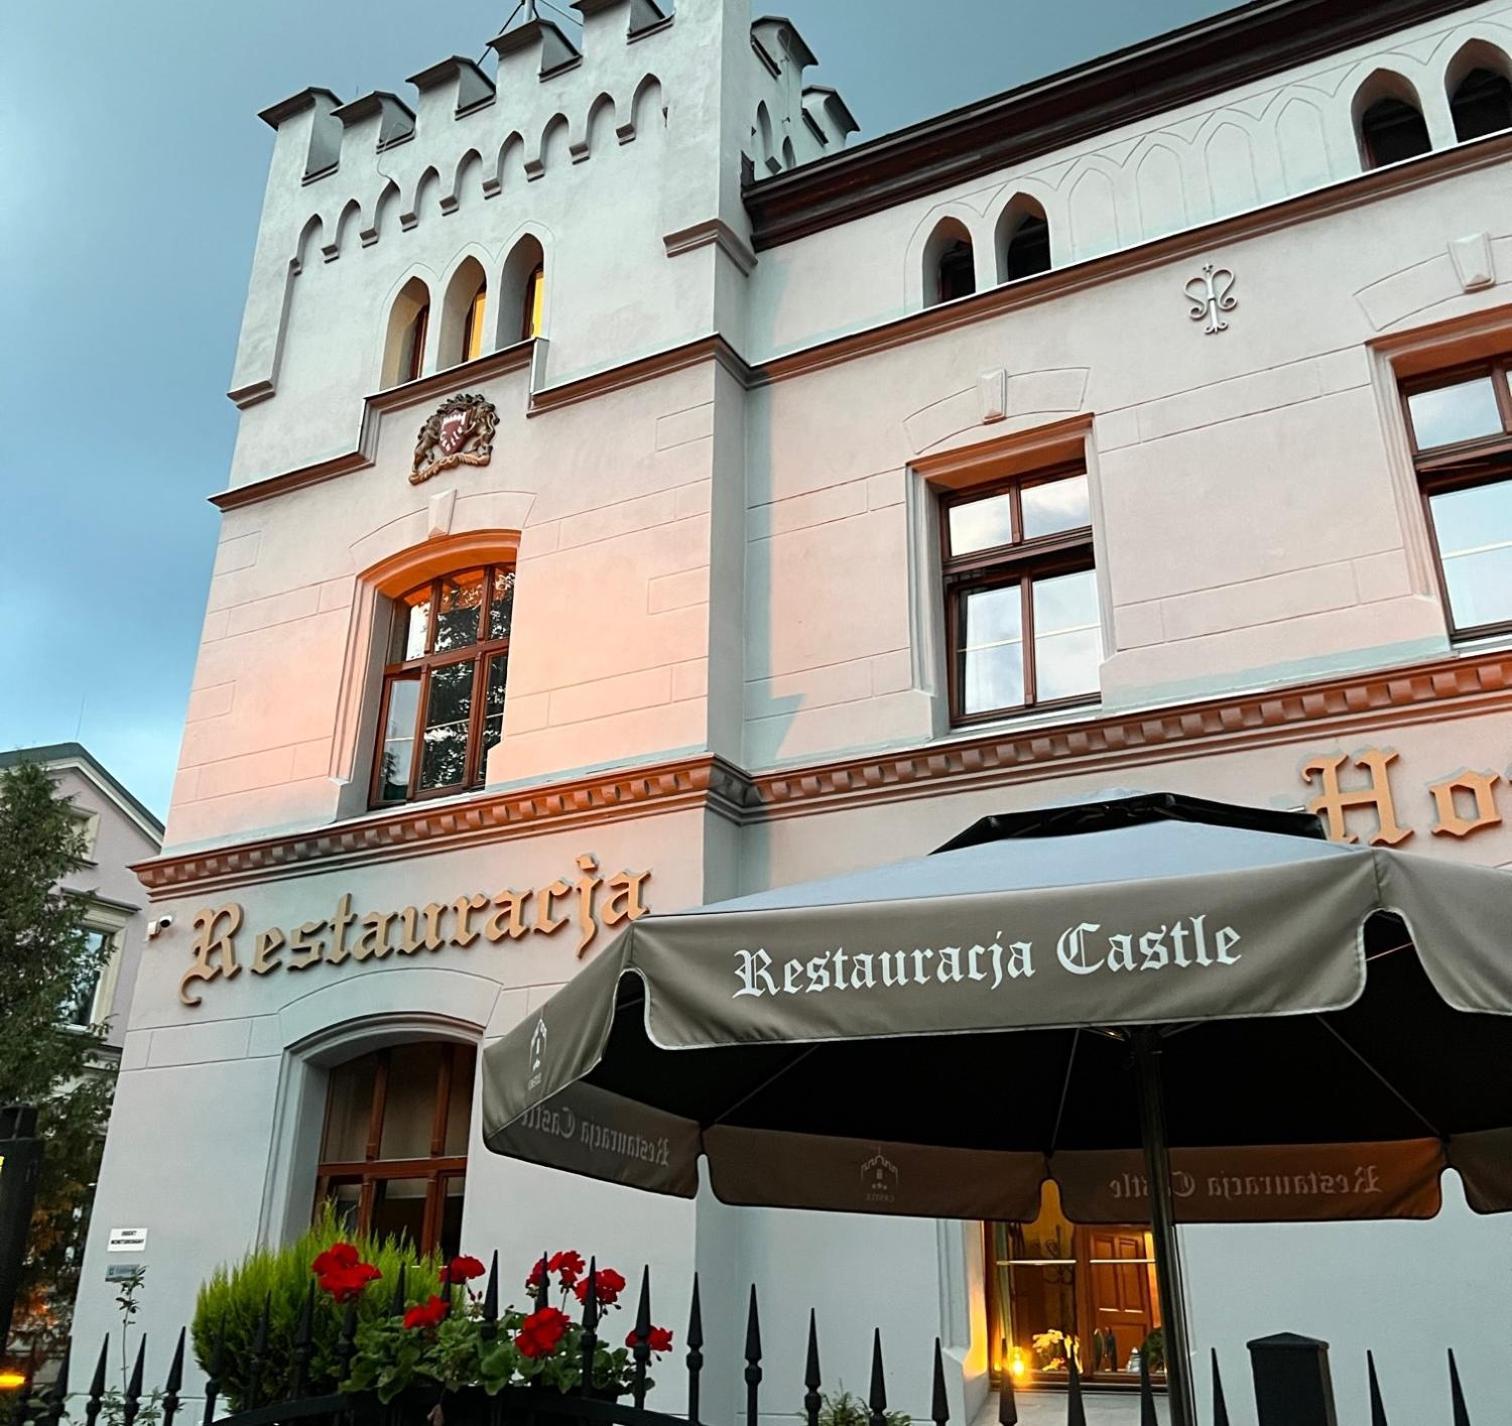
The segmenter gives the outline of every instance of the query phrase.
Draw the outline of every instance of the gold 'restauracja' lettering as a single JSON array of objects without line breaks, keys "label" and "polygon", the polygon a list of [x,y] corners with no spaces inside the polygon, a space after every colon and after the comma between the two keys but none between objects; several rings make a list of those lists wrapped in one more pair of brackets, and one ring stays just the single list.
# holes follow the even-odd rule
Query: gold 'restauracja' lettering
[{"label": "gold 'restauracja' lettering", "polygon": [[[623,871],[604,877],[594,856],[577,857],[575,879],[560,878],[539,888],[462,895],[448,903],[435,902],[388,911],[354,912],[351,893],[341,894],[329,918],[309,920],[292,929],[275,926],[260,929],[252,938],[251,972],[260,979],[278,970],[305,972],[320,964],[332,966],[383,959],[395,952],[404,957],[451,948],[467,951],[482,941],[493,945],[534,935],[551,936],[570,925],[576,933],[578,957],[585,955],[603,927],[613,928],[647,915],[645,889],[652,873]],[[193,919],[192,962],[181,978],[178,997],[185,1006],[200,1006],[199,985],[235,978],[242,970],[235,945],[245,917],[241,905],[230,903],[201,910]]]}]

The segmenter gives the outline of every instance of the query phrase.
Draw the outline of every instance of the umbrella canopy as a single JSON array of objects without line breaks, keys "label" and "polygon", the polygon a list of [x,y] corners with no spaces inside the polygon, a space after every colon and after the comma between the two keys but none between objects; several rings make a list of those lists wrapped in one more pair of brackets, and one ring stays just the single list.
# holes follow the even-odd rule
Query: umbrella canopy
[{"label": "umbrella canopy", "polygon": [[660,1192],[692,1196],[702,1153],[716,1194],[729,1203],[948,1217],[1032,1220],[1047,1173],[1059,1182],[1067,1215],[1084,1222],[1133,1222],[1149,1216],[1148,1127],[1128,1052],[1134,1027],[1159,1027],[1175,1218],[1211,1222],[1431,1216],[1439,1208],[1439,1174],[1452,1163],[1477,1211],[1512,1211],[1512,876],[1492,870],[1324,841],[1315,818],[1155,794],[1123,794],[1072,807],[986,819],[931,856],[636,922],[543,1009],[484,1053],[484,1139],[498,1153]]}]

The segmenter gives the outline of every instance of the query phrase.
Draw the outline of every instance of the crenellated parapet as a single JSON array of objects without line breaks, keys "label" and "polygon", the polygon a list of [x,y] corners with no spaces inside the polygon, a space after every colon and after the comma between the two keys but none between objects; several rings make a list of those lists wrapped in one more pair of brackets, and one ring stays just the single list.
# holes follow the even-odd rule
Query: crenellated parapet
[{"label": "crenellated parapet", "polygon": [[[747,223],[739,192],[743,161],[777,169],[841,148],[856,123],[835,91],[803,83],[815,56],[789,21],[775,16],[750,21],[749,0],[683,0],[676,14],[660,0],[576,0],[581,30],[547,17],[525,0],[502,32],[488,41],[488,66],[454,54],[412,74],[413,100],[382,88],[344,103],[327,89],[309,88],[261,113],[277,136],[232,397],[244,408],[272,396],[294,308],[294,281],[312,270],[400,241],[408,263],[442,275],[466,242],[498,254],[521,233],[562,229],[565,215],[560,184],[572,184],[572,222],[601,202],[614,205],[616,225],[647,223],[647,262],[704,250],[698,234],[718,233],[717,252],[745,255]],[[629,193],[595,180],[594,161],[625,152],[641,169]],[[363,260],[373,282],[389,287],[391,262]],[[659,158],[639,157],[647,134],[657,135]],[[454,215],[475,209],[476,219],[452,225]],[[623,258],[606,261],[623,281]]]}]

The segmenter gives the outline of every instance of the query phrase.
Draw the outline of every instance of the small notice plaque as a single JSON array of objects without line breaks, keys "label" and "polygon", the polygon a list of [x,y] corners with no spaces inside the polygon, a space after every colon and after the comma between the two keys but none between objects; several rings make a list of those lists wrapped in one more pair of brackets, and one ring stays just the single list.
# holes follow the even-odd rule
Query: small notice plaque
[{"label": "small notice plaque", "polygon": [[144,1228],[112,1228],[109,1233],[107,1251],[112,1253],[123,1252],[135,1252],[145,1250],[148,1230]]},{"label": "small notice plaque", "polygon": [[145,1268],[135,1264],[109,1264],[106,1269],[105,1281],[109,1284],[125,1282],[130,1280],[139,1273],[145,1273]]}]

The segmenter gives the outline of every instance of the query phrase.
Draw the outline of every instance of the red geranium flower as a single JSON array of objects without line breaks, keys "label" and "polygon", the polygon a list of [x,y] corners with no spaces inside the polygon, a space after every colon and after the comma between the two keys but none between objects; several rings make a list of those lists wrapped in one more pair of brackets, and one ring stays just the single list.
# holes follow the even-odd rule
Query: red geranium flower
[{"label": "red geranium flower", "polygon": [[442,1271],[442,1282],[455,1284],[466,1282],[483,1275],[486,1270],[484,1264],[475,1257],[464,1255],[455,1257]]},{"label": "red geranium flower", "polygon": [[361,1295],[369,1283],[382,1277],[381,1272],[373,1265],[360,1262],[351,1267],[332,1269],[318,1279],[318,1285],[338,1303],[346,1303]]},{"label": "red geranium flower", "polygon": [[[614,1269],[600,1269],[594,1276],[597,1300],[600,1306],[608,1306],[614,1304],[626,1286],[626,1279]],[[586,1302],[588,1278],[584,1277],[575,1284],[574,1292],[579,1302]]]},{"label": "red geranium flower", "polygon": [[524,1319],[515,1339],[515,1344],[523,1356],[533,1359],[548,1355],[554,1351],[571,1324],[571,1320],[561,1310],[551,1307],[544,1307]]},{"label": "red geranium flower", "polygon": [[426,1303],[413,1306],[404,1314],[403,1327],[408,1330],[424,1329],[436,1326],[445,1318],[448,1308],[447,1299],[433,1294]]},{"label": "red geranium flower", "polygon": [[559,1275],[560,1286],[565,1289],[572,1288],[584,1272],[586,1265],[581,1255],[575,1251],[556,1252],[548,1261],[548,1270]]},{"label": "red geranium flower", "polygon": [[355,1246],[339,1241],[318,1255],[313,1262],[311,1271],[320,1276],[324,1276],[336,1270],[354,1268],[360,1263],[360,1256]]},{"label": "red geranium flower", "polygon": [[[673,1347],[673,1332],[669,1329],[653,1326],[649,1330],[647,1344],[653,1353],[663,1353],[671,1351]],[[633,1329],[627,1336],[625,1346],[632,1349],[637,1346],[637,1334]]]}]

